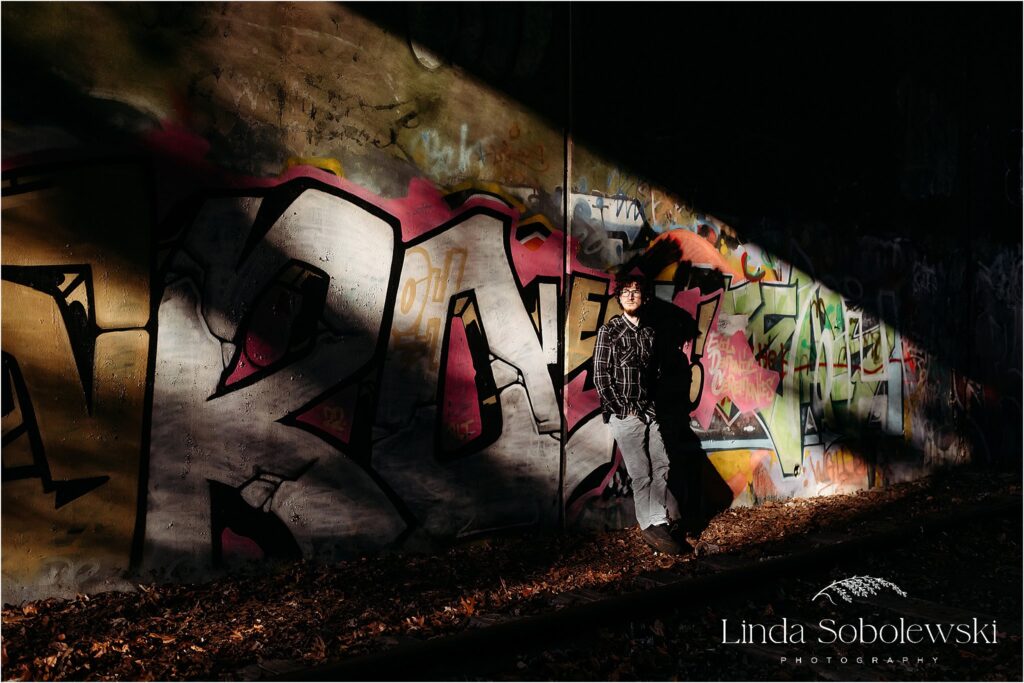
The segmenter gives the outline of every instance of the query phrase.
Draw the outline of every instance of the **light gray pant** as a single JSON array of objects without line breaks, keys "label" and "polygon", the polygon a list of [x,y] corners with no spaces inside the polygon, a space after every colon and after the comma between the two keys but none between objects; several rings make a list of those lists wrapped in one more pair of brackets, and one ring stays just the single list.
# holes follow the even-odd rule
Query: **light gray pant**
[{"label": "light gray pant", "polygon": [[612,415],[608,424],[612,435],[619,447],[628,473],[631,479],[636,517],[642,530],[654,525],[665,524],[679,517],[678,503],[668,488],[669,460],[657,421],[647,425],[637,416],[619,418]]}]

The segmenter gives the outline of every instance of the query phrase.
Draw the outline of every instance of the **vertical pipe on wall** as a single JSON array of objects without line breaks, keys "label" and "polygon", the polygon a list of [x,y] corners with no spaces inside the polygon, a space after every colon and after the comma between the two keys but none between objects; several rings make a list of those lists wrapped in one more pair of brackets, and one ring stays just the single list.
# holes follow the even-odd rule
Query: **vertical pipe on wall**
[{"label": "vertical pipe on wall", "polygon": [[565,501],[566,445],[568,437],[567,421],[568,411],[568,394],[565,383],[566,353],[566,327],[570,296],[571,270],[570,236],[571,232],[569,204],[572,152],[572,84],[573,24],[572,3],[568,8],[567,87],[570,96],[566,99],[565,124],[563,130],[563,182],[562,201],[563,277],[561,311],[559,316],[558,351],[560,362],[559,382],[561,382],[562,414],[560,432],[559,455],[560,459],[558,488],[559,504],[559,527],[563,532],[566,528]]}]

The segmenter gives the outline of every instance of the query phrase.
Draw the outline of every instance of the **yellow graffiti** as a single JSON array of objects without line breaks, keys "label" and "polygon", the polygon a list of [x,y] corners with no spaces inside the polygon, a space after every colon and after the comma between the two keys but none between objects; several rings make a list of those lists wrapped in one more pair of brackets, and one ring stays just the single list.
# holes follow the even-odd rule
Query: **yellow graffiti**
[{"label": "yellow graffiti", "polygon": [[339,160],[332,157],[324,157],[312,156],[310,157],[290,157],[286,162],[285,170],[298,166],[310,166],[331,172],[341,179],[345,177],[342,165]]},{"label": "yellow graffiti", "polygon": [[398,304],[399,310],[404,319],[412,319],[404,326],[396,319],[392,331],[396,350],[411,364],[426,356],[435,367],[439,360],[439,344],[441,337],[443,321],[440,317],[425,315],[428,303],[444,303],[450,295],[459,291],[461,287],[468,254],[466,249],[449,249],[445,254],[443,266],[435,267],[427,250],[422,247],[414,247],[407,252],[406,261],[409,274],[401,286]]},{"label": "yellow graffiti", "polygon": [[2,343],[7,376],[16,378],[12,394],[18,408],[4,417],[4,435],[13,448],[4,447],[3,520],[3,571],[5,579],[26,585],[37,582],[48,564],[79,566],[86,564],[111,571],[128,566],[136,516],[150,336],[145,327],[149,319],[150,207],[141,174],[133,165],[110,165],[71,172],[36,173],[37,187],[22,191],[16,175],[5,183],[3,201]]},{"label": "yellow graffiti", "polygon": [[[621,309],[615,297],[607,298],[609,281],[576,274],[572,281],[568,314],[566,318],[566,365],[565,372],[567,376],[585,363],[589,361],[593,354],[597,330],[612,317],[621,313]],[[606,304],[601,305],[606,298]]]}]

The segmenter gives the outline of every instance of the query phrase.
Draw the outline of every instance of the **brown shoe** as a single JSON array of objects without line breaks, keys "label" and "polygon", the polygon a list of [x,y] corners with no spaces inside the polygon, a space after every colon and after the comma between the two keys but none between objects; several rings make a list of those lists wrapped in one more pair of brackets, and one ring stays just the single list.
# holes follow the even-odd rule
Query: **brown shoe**
[{"label": "brown shoe", "polygon": [[669,531],[668,525],[662,524],[663,525],[652,526],[642,531],[642,536],[645,542],[652,548],[665,554],[678,555],[684,554],[687,550],[673,538]]},{"label": "brown shoe", "polygon": [[685,551],[687,546],[694,549],[700,541],[701,531],[697,530],[694,525],[688,524],[682,521],[676,521],[669,526],[669,530],[672,537],[683,546]]}]

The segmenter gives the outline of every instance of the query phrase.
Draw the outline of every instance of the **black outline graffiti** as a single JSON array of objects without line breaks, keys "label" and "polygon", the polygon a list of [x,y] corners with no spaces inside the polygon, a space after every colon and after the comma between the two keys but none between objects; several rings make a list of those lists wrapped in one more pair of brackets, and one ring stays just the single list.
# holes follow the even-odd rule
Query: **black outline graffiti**
[{"label": "black outline graffiti", "polygon": [[4,392],[2,413],[5,417],[20,408],[22,422],[2,435],[2,446],[6,448],[24,435],[28,440],[33,464],[9,467],[5,464],[2,468],[2,482],[36,478],[41,480],[43,493],[55,493],[55,510],[60,508],[106,483],[109,479],[108,475],[66,480],[53,480],[26,383],[14,355],[2,351],[3,387]]},{"label": "black outline graffiti", "polygon": [[[96,337],[100,334],[111,330],[98,328],[95,317],[95,301],[91,267],[85,263],[63,266],[4,266],[1,279],[34,289],[52,297],[56,303],[66,330],[79,375],[79,379],[89,414],[93,412],[93,378]],[[69,301],[69,297],[84,285],[86,304],[77,301]]]},{"label": "black outline graffiti", "polygon": [[[118,331],[122,329],[141,330],[147,334],[147,359],[140,432],[141,439],[138,457],[138,472],[135,522],[131,540],[128,565],[131,570],[140,566],[143,550],[145,525],[146,521],[153,400],[155,382],[156,348],[159,297],[153,295],[161,290],[158,246],[156,238],[159,232],[154,232],[150,242],[148,259],[149,285],[149,314],[145,325],[128,328],[103,328],[100,332]],[[3,197],[13,196],[58,186],[58,177],[70,171],[86,172],[96,165],[130,165],[140,178],[148,209],[148,226],[157,226],[156,178],[151,159],[131,155],[115,156],[99,158],[74,158],[56,163],[30,164],[1,172],[0,178],[10,185],[3,188]],[[20,178],[30,178],[29,182],[21,182]],[[177,204],[170,213],[179,211]],[[4,272],[13,267],[4,265]],[[91,395],[87,406],[91,409]],[[90,288],[89,301],[93,300]]]},{"label": "black outline graffiti", "polygon": [[[450,295],[442,343],[441,360],[438,373],[436,399],[437,406],[434,439],[434,455],[440,462],[449,462],[472,454],[495,443],[501,436],[503,423],[499,395],[491,367],[489,347],[474,289]],[[444,412],[442,406],[446,393],[446,384],[452,328],[457,318],[463,322],[468,347],[474,369],[474,380],[476,388],[476,399],[480,413],[481,431],[478,436],[456,447],[449,447],[450,431],[444,421]],[[475,322],[466,324],[462,317],[470,312],[475,318]]]},{"label": "black outline graffiti", "polygon": [[[326,272],[306,262],[291,258],[256,297],[253,304],[238,327],[233,342],[236,348],[234,355],[223,371],[215,392],[209,399],[212,400],[252,385],[274,374],[307,355],[315,348],[320,325],[326,326],[323,315],[330,279]],[[264,307],[275,289],[282,289],[293,297],[300,298],[300,309],[293,317],[293,324],[288,327],[289,339],[286,349],[281,357],[265,365],[250,357],[246,349],[246,341],[256,318],[265,311]],[[256,370],[228,386],[227,381],[245,360]],[[284,278],[294,272],[290,281]],[[272,303],[275,310],[280,303]],[[331,330],[340,335],[343,331]]]},{"label": "black outline graffiti", "polygon": [[[597,498],[603,500],[620,499],[624,502],[631,499],[632,493],[631,482],[624,463],[616,445],[612,451],[611,459],[599,465],[580,481],[566,499],[565,506],[567,514],[578,501],[584,499],[580,510],[570,520],[575,522],[587,501]],[[613,469],[611,476],[603,487],[599,488]]]},{"label": "black outline graffiti", "polygon": [[[286,481],[295,482],[318,461],[314,459],[304,465],[293,475],[280,474],[256,468],[253,475],[237,486],[233,487],[215,480],[207,479],[210,489],[211,558],[213,566],[218,568],[224,566],[222,535],[226,528],[254,542],[267,558],[302,559],[301,549],[285,523],[272,511],[273,499],[281,485]],[[249,504],[242,495],[242,491],[256,482],[269,484],[273,487],[258,507]]]},{"label": "black outline graffiti", "polygon": [[[189,253],[184,244],[189,231],[206,201],[225,198],[257,198],[262,200],[241,257],[236,266],[240,265],[286,211],[306,190],[314,190],[343,199],[384,222],[392,229],[394,251],[377,339],[377,345],[370,360],[343,382],[328,388],[302,405],[278,418],[276,422],[305,431],[321,439],[355,462],[380,489],[407,527],[397,538],[398,544],[419,526],[419,522],[408,507],[371,465],[373,420],[364,416],[375,416],[380,399],[379,387],[383,373],[394,308],[407,245],[403,245],[400,220],[384,209],[340,188],[304,175],[271,188],[247,188],[201,192],[181,203],[182,210],[168,215],[175,223],[164,226],[164,232],[175,236],[160,246],[168,252],[156,279],[160,283],[159,287],[154,286],[151,298],[156,314],[175,252]],[[349,442],[345,443],[311,424],[300,421],[296,418],[353,384],[360,384],[356,413],[353,418]],[[148,482],[140,483],[139,507],[142,523],[135,528],[138,552],[133,555],[133,566],[140,566],[145,539],[145,512],[147,508]],[[287,364],[278,363],[275,372],[283,369]],[[274,373],[268,372],[261,375],[262,380]]]},{"label": "black outline graffiti", "polygon": [[[406,251],[443,233],[475,216],[486,216],[502,222],[503,227],[502,240],[507,263],[517,290],[526,311],[530,310],[527,306],[528,297],[527,293],[535,283],[558,283],[561,295],[561,279],[548,276],[538,276],[528,287],[523,285],[515,266],[511,245],[513,220],[505,213],[491,207],[483,206],[474,206],[454,216],[449,220],[401,245]],[[561,423],[564,423],[564,407],[561,400],[561,381],[555,381],[553,385]],[[558,321],[562,320],[564,304],[563,297],[559,296],[559,308],[556,312]],[[527,392],[532,415],[536,418],[536,412],[533,408],[532,399]]]}]

